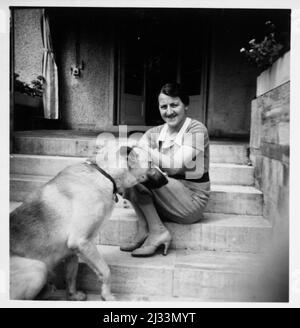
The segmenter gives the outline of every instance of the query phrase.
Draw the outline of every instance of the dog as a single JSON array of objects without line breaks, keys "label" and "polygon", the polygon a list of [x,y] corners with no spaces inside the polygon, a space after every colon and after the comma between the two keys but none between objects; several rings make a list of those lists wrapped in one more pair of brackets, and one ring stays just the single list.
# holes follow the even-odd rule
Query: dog
[{"label": "dog", "polygon": [[[101,299],[112,302],[115,298],[111,291],[111,277],[110,270],[93,241],[99,231],[104,220],[110,217],[114,206],[116,193],[123,193],[126,188],[130,188],[139,183],[149,183],[150,187],[157,188],[167,183],[167,179],[158,168],[151,167],[149,160],[144,156],[145,152],[138,147],[120,146],[116,152],[117,156],[109,156],[100,160],[94,157],[82,163],[69,166],[64,169],[52,179],[39,189],[31,193],[22,204],[11,213],[10,218],[10,299],[17,300],[31,300],[35,299],[47,283],[49,275],[60,262],[64,259],[66,270],[66,300],[82,301],[86,299],[86,293],[76,290],[76,279],[78,267],[78,257],[92,269],[102,283],[100,290]],[[108,153],[112,155],[113,151],[109,149]]]}]

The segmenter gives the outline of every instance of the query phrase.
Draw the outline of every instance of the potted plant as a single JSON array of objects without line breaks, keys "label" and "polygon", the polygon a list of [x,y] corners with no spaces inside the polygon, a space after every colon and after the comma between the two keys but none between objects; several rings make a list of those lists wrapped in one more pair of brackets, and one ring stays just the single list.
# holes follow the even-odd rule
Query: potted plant
[{"label": "potted plant", "polygon": [[262,94],[283,83],[289,79],[289,51],[290,45],[288,32],[282,32],[280,33],[276,32],[276,26],[270,20],[264,23],[266,28],[263,39],[259,41],[253,39],[248,42],[248,47],[241,48],[240,51],[250,63],[256,67],[258,75],[257,80],[257,96]]},{"label": "potted plant", "polygon": [[266,21],[265,26],[266,28],[264,37],[261,41],[257,42],[254,38],[247,43],[249,44],[248,48],[241,48],[240,51],[247,59],[250,63],[255,65],[260,72],[261,72],[270,67],[283,53],[287,51],[289,47],[288,42],[286,42],[286,33],[276,34],[276,26],[270,21]]}]

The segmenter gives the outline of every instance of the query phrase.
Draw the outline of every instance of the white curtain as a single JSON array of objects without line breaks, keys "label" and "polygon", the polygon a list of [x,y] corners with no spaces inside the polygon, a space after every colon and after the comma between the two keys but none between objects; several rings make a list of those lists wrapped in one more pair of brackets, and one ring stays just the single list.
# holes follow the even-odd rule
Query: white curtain
[{"label": "white curtain", "polygon": [[57,67],[53,51],[49,22],[49,18],[45,9],[43,9],[42,14],[41,21],[42,37],[44,50],[43,54],[42,69],[42,74],[45,79],[43,98],[44,114],[44,118],[51,119],[58,119],[59,117],[58,89],[58,78]]}]

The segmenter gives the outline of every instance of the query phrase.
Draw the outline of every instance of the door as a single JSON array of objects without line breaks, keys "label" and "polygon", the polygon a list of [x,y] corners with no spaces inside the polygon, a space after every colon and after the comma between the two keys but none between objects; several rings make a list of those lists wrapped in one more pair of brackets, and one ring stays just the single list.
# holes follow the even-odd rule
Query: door
[{"label": "door", "polygon": [[178,80],[184,88],[189,96],[190,100],[188,111],[188,116],[204,123],[206,123],[206,103],[207,81],[207,60],[206,37],[202,28],[198,28],[200,24],[191,24],[189,33],[185,33],[184,38],[182,35],[181,41],[179,59],[179,65]]},{"label": "door", "polygon": [[121,33],[120,64],[121,69],[120,98],[120,109],[119,114],[120,120],[119,124],[136,125],[145,125],[145,72],[143,41],[142,30],[138,28],[137,24],[124,24]]}]

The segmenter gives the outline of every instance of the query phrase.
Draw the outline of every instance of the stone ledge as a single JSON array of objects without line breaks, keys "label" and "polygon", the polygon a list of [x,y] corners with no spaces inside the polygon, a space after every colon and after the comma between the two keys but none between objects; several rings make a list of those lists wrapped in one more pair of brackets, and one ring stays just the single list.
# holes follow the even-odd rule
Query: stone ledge
[{"label": "stone ledge", "polygon": [[287,52],[274,63],[271,67],[260,74],[257,79],[257,86],[256,97],[260,96],[269,91],[281,85],[290,80],[290,52]]}]

